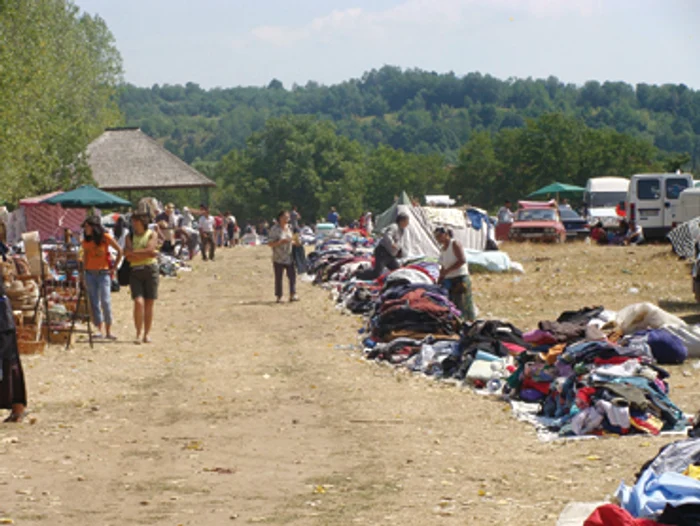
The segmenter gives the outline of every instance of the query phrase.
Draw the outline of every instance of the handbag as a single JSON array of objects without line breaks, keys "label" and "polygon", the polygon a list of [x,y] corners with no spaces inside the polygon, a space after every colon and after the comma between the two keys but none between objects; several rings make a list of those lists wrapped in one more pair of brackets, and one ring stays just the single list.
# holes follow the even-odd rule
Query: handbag
[{"label": "handbag", "polygon": [[121,266],[117,272],[117,281],[119,285],[124,286],[128,286],[130,283],[131,269],[131,265],[128,260],[124,259]]}]

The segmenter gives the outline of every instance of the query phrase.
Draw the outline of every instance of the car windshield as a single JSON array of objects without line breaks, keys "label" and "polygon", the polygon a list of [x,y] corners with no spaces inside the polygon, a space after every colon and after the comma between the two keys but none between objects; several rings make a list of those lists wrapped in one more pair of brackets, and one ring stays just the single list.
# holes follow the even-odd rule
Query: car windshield
[{"label": "car windshield", "polygon": [[517,217],[517,221],[529,222],[532,221],[554,221],[557,219],[555,210],[551,209],[522,209],[518,211]]},{"label": "car windshield", "polygon": [[575,211],[570,208],[561,207],[560,210],[560,215],[562,219],[567,220],[577,220],[582,218],[575,212]]},{"label": "car windshield", "polygon": [[589,208],[597,208],[616,207],[621,202],[626,201],[627,193],[625,192],[594,192],[589,194]]}]

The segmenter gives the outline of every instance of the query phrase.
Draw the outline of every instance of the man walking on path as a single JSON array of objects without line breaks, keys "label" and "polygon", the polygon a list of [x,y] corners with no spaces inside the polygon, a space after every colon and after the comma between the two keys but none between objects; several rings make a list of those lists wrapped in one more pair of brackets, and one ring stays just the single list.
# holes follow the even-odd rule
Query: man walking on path
[{"label": "man walking on path", "polygon": [[209,260],[214,261],[215,257],[215,251],[216,245],[214,239],[215,219],[210,214],[208,207],[201,205],[200,207],[201,215],[199,222],[199,228],[203,261]]}]

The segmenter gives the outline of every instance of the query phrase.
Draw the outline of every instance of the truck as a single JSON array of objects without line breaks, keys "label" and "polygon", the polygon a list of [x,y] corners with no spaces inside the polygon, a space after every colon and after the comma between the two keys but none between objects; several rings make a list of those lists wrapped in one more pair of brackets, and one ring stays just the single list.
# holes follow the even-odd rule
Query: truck
[{"label": "truck", "polygon": [[586,213],[585,216],[590,226],[600,222],[605,227],[617,227],[621,218],[618,216],[617,207],[626,201],[630,180],[622,177],[606,176],[591,178],[587,181],[584,197],[584,201]]}]

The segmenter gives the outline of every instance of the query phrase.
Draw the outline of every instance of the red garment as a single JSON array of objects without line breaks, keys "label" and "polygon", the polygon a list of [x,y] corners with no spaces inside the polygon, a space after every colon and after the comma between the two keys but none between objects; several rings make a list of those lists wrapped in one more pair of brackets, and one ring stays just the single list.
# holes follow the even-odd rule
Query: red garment
[{"label": "red garment", "polygon": [[580,408],[585,408],[591,406],[591,397],[596,393],[596,389],[593,387],[585,387],[580,389],[579,389],[576,395],[576,405]]},{"label": "red garment", "polygon": [[616,505],[610,504],[606,504],[598,508],[588,517],[583,526],[658,526],[658,522],[648,519],[634,518],[630,513]]},{"label": "red garment", "polygon": [[381,313],[384,314],[397,309],[407,306],[415,310],[431,314],[437,317],[450,313],[450,308],[436,303],[430,298],[426,296],[426,289],[416,289],[407,293],[399,299],[395,300],[385,301],[381,308]]},{"label": "red garment", "polygon": [[528,377],[523,379],[521,389],[529,388],[536,390],[541,393],[545,395],[549,394],[551,382],[537,382]]},{"label": "red garment", "polygon": [[593,228],[591,231],[590,236],[592,240],[597,241],[598,241],[607,237],[607,235],[604,229],[602,228]]},{"label": "red garment", "polygon": [[506,342],[502,342],[502,345],[507,348],[510,354],[512,355],[516,355],[520,354],[525,351],[527,349],[523,347],[513,343]]},{"label": "red garment", "polygon": [[215,228],[223,228],[223,218],[220,216],[215,216],[214,220],[215,224]]}]

